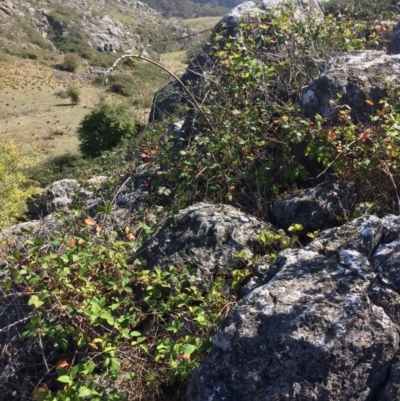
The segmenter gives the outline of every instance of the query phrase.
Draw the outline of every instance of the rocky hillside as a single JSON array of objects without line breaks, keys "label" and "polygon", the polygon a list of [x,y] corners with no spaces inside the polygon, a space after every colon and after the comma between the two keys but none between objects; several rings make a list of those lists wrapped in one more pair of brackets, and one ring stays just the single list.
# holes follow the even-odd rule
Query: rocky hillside
[{"label": "rocky hillside", "polygon": [[143,48],[149,53],[157,53],[188,48],[199,41],[199,37],[191,36],[197,32],[181,24],[175,20],[169,20],[143,2],[118,0],[108,1],[89,1],[85,2],[73,1],[64,2],[59,0],[39,1],[1,0],[0,5],[0,51],[36,59],[41,54],[47,54],[51,58],[51,53],[57,50],[64,52],[77,52],[84,58],[90,58],[90,54],[94,52],[137,51]]},{"label": "rocky hillside", "polygon": [[[123,401],[251,401],[255,400],[352,401],[392,401],[400,399],[400,177],[398,170],[400,155],[400,23],[371,20],[369,24],[324,14],[317,0],[276,5],[275,0],[264,0],[258,5],[249,1],[234,8],[215,28],[207,45],[182,76],[156,94],[151,125],[138,125],[120,138],[123,118],[93,110],[90,128],[80,131],[90,151],[81,146],[82,156],[96,166],[112,156],[120,168],[117,175],[106,169],[103,175],[84,180],[62,179],[52,183],[28,201],[30,214],[37,218],[8,228],[0,233],[4,261],[0,265],[0,383],[4,384],[0,400],[56,401],[61,400]],[[106,149],[101,148],[102,139],[111,139]]]}]

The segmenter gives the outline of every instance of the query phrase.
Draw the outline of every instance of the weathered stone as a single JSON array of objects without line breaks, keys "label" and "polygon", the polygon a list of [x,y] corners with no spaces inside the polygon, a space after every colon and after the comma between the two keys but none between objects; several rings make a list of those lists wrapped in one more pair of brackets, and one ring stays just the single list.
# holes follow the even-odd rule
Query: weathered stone
[{"label": "weathered stone", "polygon": [[241,268],[243,265],[236,255],[242,250],[250,258],[261,251],[260,245],[256,235],[269,225],[228,205],[211,205],[200,203],[181,210],[173,219],[168,219],[149,245],[145,245],[145,252],[141,255],[146,261],[148,268],[158,267],[166,270],[170,265],[179,267],[189,265],[197,269],[198,275],[198,284],[203,287],[208,285],[213,275],[219,271],[234,268]]},{"label": "weathered stone", "polygon": [[388,47],[388,53],[391,54],[400,54],[400,22],[398,22],[394,28],[391,36],[390,39]]},{"label": "weathered stone", "polygon": [[55,182],[51,184],[47,187],[47,191],[51,194],[53,198],[66,197],[72,199],[77,195],[80,188],[80,184],[76,180],[70,179],[64,179]]},{"label": "weathered stone", "polygon": [[58,210],[67,209],[70,204],[71,206],[72,201],[73,200],[67,197],[58,197],[53,199],[52,199],[49,204],[48,209],[52,211],[54,210]]},{"label": "weathered stone", "polygon": [[374,216],[367,216],[355,220],[340,227],[322,232],[320,236],[309,244],[306,248],[312,250],[319,252],[321,254],[329,256],[337,254],[340,250],[353,250],[358,252],[362,255],[369,257],[376,249],[383,235],[383,224],[381,220]]},{"label": "weathered stone", "polygon": [[[389,373],[394,379],[386,385],[385,394],[386,398],[398,392],[397,368],[392,363],[398,351],[398,327],[385,312],[384,308],[374,303],[368,295],[373,285],[377,283],[372,266],[367,257],[375,248],[374,241],[367,242],[362,254],[355,250],[359,245],[348,243],[348,236],[342,235],[343,242],[337,245],[338,253],[327,256],[308,250],[286,250],[280,253],[274,268],[278,272],[267,283],[251,291],[222,323],[214,338],[211,352],[202,365],[194,372],[189,385],[186,399],[191,401],[218,400],[232,401],[269,400],[279,401],[296,399],[322,401],[363,401],[378,399]],[[350,226],[354,230],[365,228],[368,221],[361,219]],[[353,237],[364,237],[362,233]]]},{"label": "weathered stone", "polygon": [[382,241],[382,242],[386,244],[391,242],[399,238],[400,232],[400,216],[389,215],[384,217],[381,220],[383,224],[384,228],[384,235]]},{"label": "weathered stone", "polygon": [[393,363],[391,367],[390,374],[389,378],[384,390],[382,398],[379,399],[382,401],[391,401],[400,399],[400,361],[399,363],[400,357],[397,355],[397,363]]},{"label": "weathered stone", "polygon": [[229,13],[224,16],[222,20],[223,22],[231,25],[236,24],[245,18],[256,18],[262,11],[256,3],[252,1],[246,1],[232,9]]},{"label": "weathered stone", "polygon": [[298,194],[280,199],[273,203],[272,213],[275,224],[280,228],[286,229],[294,223],[300,223],[303,227],[305,232],[321,229],[337,225],[341,223],[350,216],[355,204],[357,195],[354,185],[341,182],[330,181],[318,185],[315,187],[302,191]]},{"label": "weathered stone", "polygon": [[400,55],[388,55],[381,51],[363,51],[350,53],[330,60],[327,64],[323,73],[308,86],[302,98],[301,105],[304,116],[312,118],[317,114],[328,119],[337,120],[339,116],[339,108],[334,104],[347,105],[351,107],[351,116],[354,121],[369,121],[370,117],[379,107],[379,101],[388,95],[388,81],[394,83],[398,81],[400,70]]},{"label": "weathered stone", "polygon": [[7,244],[11,247],[18,249],[24,244],[27,239],[32,239],[32,237],[42,236],[46,237],[55,230],[58,226],[57,221],[54,215],[50,214],[45,217],[40,219],[17,224],[0,231],[0,240],[3,244]]},{"label": "weathered stone", "polygon": [[376,270],[380,275],[384,283],[389,283],[395,288],[397,292],[400,292],[400,271],[399,267],[400,255],[400,240],[398,239],[390,243],[386,244],[381,244],[374,254],[372,262]]},{"label": "weathered stone", "polygon": [[68,179],[63,180],[57,181],[51,184],[39,193],[32,196],[27,202],[27,206],[29,214],[34,217],[44,217],[51,211],[53,211],[59,207],[64,208],[71,204],[74,199],[83,194],[83,198],[87,198],[90,194],[80,191],[80,185],[76,180]]},{"label": "weathered stone", "polygon": [[299,18],[305,15],[312,15],[315,17],[319,16],[323,16],[323,10],[319,1],[317,0],[311,0],[307,1],[301,0],[262,0],[260,3],[260,9],[269,9],[277,6],[281,4],[293,4],[296,10],[295,15],[296,18]]}]

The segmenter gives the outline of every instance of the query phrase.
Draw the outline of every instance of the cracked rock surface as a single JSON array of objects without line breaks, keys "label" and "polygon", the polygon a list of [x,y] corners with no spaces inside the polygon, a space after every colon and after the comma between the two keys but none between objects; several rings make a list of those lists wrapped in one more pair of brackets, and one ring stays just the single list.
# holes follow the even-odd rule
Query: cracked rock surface
[{"label": "cracked rock surface", "polygon": [[242,212],[229,205],[214,205],[199,203],[181,210],[174,218],[167,221],[147,248],[143,256],[149,268],[158,267],[166,270],[170,266],[182,266],[189,265],[197,269],[199,286],[204,287],[209,284],[214,274],[219,270],[223,270],[244,267],[236,255],[243,250],[249,258],[260,252],[260,245],[256,237],[264,228],[268,227],[273,230],[267,223],[263,222],[248,214]]},{"label": "cracked rock surface", "polygon": [[400,264],[399,217],[389,215],[381,219],[369,215],[337,228],[325,231],[306,248],[283,250],[273,264],[264,268],[264,279],[259,286],[252,290],[223,321],[214,337],[211,352],[191,378],[186,399],[192,401],[316,400],[323,401],[386,401],[400,399],[400,363],[399,340],[400,308]]},{"label": "cracked rock surface", "polygon": [[[330,59],[321,75],[310,84],[303,95],[301,103],[303,115],[312,118],[317,114],[328,119],[337,120],[340,108],[335,105],[336,100],[341,105],[347,105],[351,107],[351,116],[354,121],[369,121],[371,116],[379,107],[379,101],[388,95],[388,82],[397,83],[400,69],[400,54],[387,54],[382,51],[372,51],[354,52],[345,55]],[[381,79],[383,75],[387,81]]]},{"label": "cracked rock surface", "polygon": [[272,210],[272,215],[277,227],[286,229],[291,225],[295,223],[301,223],[305,232],[311,231],[337,225],[347,217],[350,216],[355,204],[357,197],[355,185],[342,182],[327,181],[307,190],[299,191],[300,193],[293,196],[286,197],[275,201]]}]

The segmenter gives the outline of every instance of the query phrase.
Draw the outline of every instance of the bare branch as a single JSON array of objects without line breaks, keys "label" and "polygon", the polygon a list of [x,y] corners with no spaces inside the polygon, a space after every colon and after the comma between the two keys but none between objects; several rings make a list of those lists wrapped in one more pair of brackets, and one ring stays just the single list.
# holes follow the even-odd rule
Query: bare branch
[{"label": "bare branch", "polygon": [[160,68],[174,78],[182,87],[190,98],[193,105],[201,114],[204,118],[209,128],[211,129],[213,128],[211,123],[191,92],[185,84],[172,72],[162,65],[153,60],[143,56],[141,54],[137,55],[131,54],[127,54],[118,58],[110,68],[106,71],[106,75],[105,82],[107,82],[108,77],[112,72],[120,61],[126,58],[132,57],[146,61]]}]

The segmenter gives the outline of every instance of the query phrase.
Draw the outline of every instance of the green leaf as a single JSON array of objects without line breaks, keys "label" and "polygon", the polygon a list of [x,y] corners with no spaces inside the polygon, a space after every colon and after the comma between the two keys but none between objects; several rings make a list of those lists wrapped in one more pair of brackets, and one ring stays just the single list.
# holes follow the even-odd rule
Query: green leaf
[{"label": "green leaf", "polygon": [[37,295],[32,295],[28,302],[28,305],[32,305],[36,308],[38,308],[44,304],[44,302],[40,300],[39,299]]},{"label": "green leaf", "polygon": [[64,375],[59,377],[58,376],[57,380],[62,383],[69,384],[67,385],[72,385],[73,383],[73,382],[70,377],[71,376]]},{"label": "green leaf", "polygon": [[187,344],[181,347],[181,353],[185,354],[189,354],[189,355],[193,353],[193,352],[197,350],[197,347],[195,345],[189,344]]},{"label": "green leaf", "polygon": [[80,397],[84,397],[91,396],[93,394],[92,390],[86,387],[80,387],[78,395]]},{"label": "green leaf", "polygon": [[144,344],[140,344],[140,348],[141,348],[146,352],[148,353],[149,351],[148,347],[146,347],[148,346]]}]

